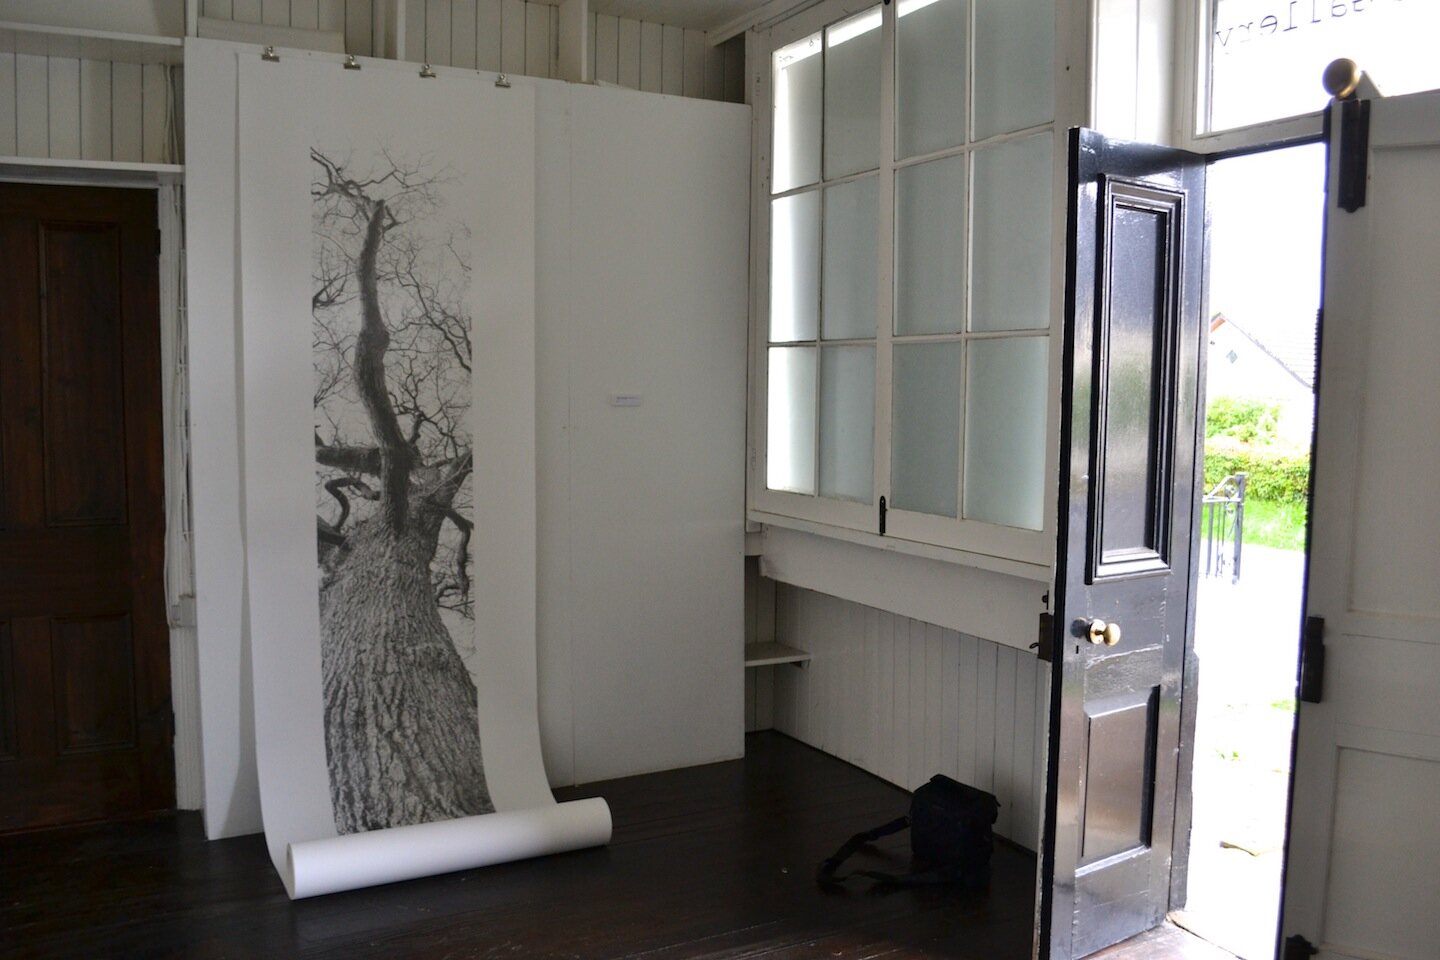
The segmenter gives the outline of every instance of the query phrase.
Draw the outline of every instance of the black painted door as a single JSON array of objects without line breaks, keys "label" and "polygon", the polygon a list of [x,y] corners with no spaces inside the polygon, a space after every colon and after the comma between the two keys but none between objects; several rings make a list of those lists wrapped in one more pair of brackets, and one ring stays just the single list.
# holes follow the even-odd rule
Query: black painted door
[{"label": "black painted door", "polygon": [[1047,902],[1042,918],[1042,940],[1054,960],[1082,957],[1162,922],[1168,907],[1185,639],[1193,619],[1191,609],[1197,430],[1203,312],[1204,170],[1202,158],[1170,149],[1107,140],[1089,130],[1071,131],[1069,251],[1056,589],[1055,645],[1046,846]]}]

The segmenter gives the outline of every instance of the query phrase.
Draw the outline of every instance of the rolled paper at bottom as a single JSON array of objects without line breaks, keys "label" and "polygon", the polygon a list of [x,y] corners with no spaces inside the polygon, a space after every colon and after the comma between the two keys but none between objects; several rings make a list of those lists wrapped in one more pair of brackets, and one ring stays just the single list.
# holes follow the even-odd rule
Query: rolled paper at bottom
[{"label": "rolled paper at bottom", "polygon": [[284,882],[292,900],[607,844],[612,834],[612,819],[604,798],[590,798],[552,805],[357,833],[288,844]]}]

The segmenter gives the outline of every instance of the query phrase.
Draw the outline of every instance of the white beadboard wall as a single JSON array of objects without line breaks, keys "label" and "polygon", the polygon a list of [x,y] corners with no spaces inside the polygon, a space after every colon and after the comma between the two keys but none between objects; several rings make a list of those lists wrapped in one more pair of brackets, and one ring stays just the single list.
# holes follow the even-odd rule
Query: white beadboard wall
[{"label": "white beadboard wall", "polygon": [[[405,8],[405,60],[544,78],[556,78],[559,41],[559,15],[557,6],[524,0],[401,0]],[[743,36],[713,48],[702,31],[592,13],[590,28],[591,56],[596,80],[639,90],[682,96],[737,102],[744,102],[744,57]],[[347,51],[359,55],[375,54],[371,0],[201,0],[202,17],[345,33]]]},{"label": "white beadboard wall", "polygon": [[0,156],[142,163],[178,163],[181,159],[173,155],[167,122],[171,114],[170,67],[160,64],[136,64],[0,52]]},{"label": "white beadboard wall", "polygon": [[[994,792],[1001,804],[995,832],[1029,849],[1037,850],[1043,791],[1050,682],[1049,666],[1031,653],[811,591],[779,584],[776,589],[776,639],[814,654],[807,667],[783,665],[747,670],[747,726],[752,729],[772,727],[911,791],[937,772]],[[747,627],[764,612],[748,608]]]}]

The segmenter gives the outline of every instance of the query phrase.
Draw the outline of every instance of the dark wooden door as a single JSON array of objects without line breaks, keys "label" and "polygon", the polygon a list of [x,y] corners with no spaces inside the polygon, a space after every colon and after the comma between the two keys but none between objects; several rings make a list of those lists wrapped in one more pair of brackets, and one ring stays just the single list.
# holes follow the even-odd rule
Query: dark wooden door
[{"label": "dark wooden door", "polygon": [[0,539],[0,831],[115,817],[174,806],[167,629],[163,582],[164,525],[157,285],[155,194],[149,191],[0,184]]},{"label": "dark wooden door", "polygon": [[1091,131],[1072,131],[1070,146],[1071,183],[1069,287],[1061,443],[1062,458],[1047,846],[1048,908],[1042,916],[1042,936],[1054,960],[1082,957],[1160,923],[1168,908],[1184,647],[1191,614],[1197,416],[1203,323],[1204,167],[1197,156],[1152,146],[1108,141]]}]

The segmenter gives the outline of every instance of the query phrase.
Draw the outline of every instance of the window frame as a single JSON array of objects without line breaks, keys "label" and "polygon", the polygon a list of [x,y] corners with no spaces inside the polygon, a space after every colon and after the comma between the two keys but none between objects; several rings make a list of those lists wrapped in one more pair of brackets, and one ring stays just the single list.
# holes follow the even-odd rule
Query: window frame
[{"label": "window frame", "polygon": [[[1055,2],[1053,118],[1044,124],[973,140],[974,63],[969,56],[967,135],[962,145],[903,158],[895,158],[896,11],[882,13],[880,102],[881,144],[878,166],[878,245],[875,362],[872,501],[864,504],[819,496],[812,495],[773,490],[767,486],[770,241],[771,200],[810,188],[821,192],[823,237],[823,193],[830,183],[822,176],[816,183],[772,195],[773,52],[835,23],[878,5],[876,0],[824,0],[768,27],[750,32],[748,56],[753,96],[750,446],[747,467],[747,521],[811,532],[891,550],[997,570],[1034,574],[1053,565],[1055,534],[1055,497],[1059,422],[1057,401],[1062,348],[1066,206],[1065,130],[1078,121],[1074,94],[1063,89],[1064,64],[1076,51],[1063,49],[1070,17],[1067,0]],[[959,499],[955,518],[887,508],[885,535],[879,535],[879,498],[890,494],[896,242],[895,229],[895,186],[897,170],[949,156],[965,156],[966,198],[965,292],[967,316],[960,332],[932,338],[961,342],[962,395],[960,409]],[[970,331],[968,313],[973,220],[973,159],[977,149],[1048,133],[1051,139],[1052,190],[1048,240],[1051,256],[1048,324],[1034,329],[998,332]],[[1041,528],[1018,528],[964,517],[965,417],[969,402],[968,345],[977,339],[1042,338],[1047,344]],[[975,11],[971,0],[967,41],[973,51]],[[817,329],[817,371],[823,343]],[[837,184],[855,177],[835,177]]]},{"label": "window frame", "polygon": [[1177,72],[1174,141],[1180,147],[1200,154],[1217,154],[1310,141],[1322,137],[1324,110],[1208,132],[1201,129],[1200,120],[1208,115],[1211,60],[1209,39],[1212,29],[1212,0],[1179,0],[1175,10],[1177,24],[1176,39],[1179,55],[1174,58]]}]

